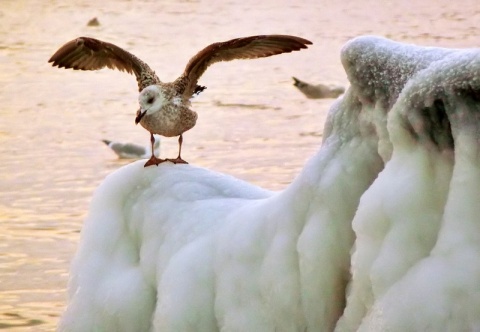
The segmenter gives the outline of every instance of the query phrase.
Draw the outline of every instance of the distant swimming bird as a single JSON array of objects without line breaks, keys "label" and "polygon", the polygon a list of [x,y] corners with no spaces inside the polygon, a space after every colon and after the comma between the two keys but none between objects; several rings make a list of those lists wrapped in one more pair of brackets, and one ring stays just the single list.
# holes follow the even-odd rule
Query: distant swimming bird
[{"label": "distant swimming bird", "polygon": [[[260,35],[233,39],[228,41],[211,44],[196,54],[188,63],[182,75],[174,81],[169,83],[163,83],[149,66],[134,55],[115,45],[92,38],[81,37],[64,44],[49,60],[53,66],[83,70],[96,70],[106,67],[135,74],[138,84],[140,93],[139,100],[140,108],[137,112],[135,123],[139,123],[151,133],[152,156],[144,166],[157,165],[167,160],[176,163],[188,163],[181,158],[181,150],[183,139],[182,134],[196,125],[197,113],[189,109],[192,96],[201,92],[206,88],[196,84],[209,65],[222,61],[230,61],[236,59],[254,59],[305,49],[312,42],[299,37],[284,35]],[[154,140],[153,133],[168,137],[179,136],[179,153],[176,159],[160,159],[154,156]]]},{"label": "distant swimming bird", "polygon": [[[108,140],[101,140],[121,159],[139,159],[148,158],[151,154],[149,147],[147,147],[131,143],[126,143],[116,142]],[[154,149],[155,155],[159,155],[160,147],[160,137],[154,134],[155,138]]]},{"label": "distant swimming bird", "polygon": [[345,92],[345,88],[341,86],[327,85],[321,84],[313,85],[300,80],[294,77],[292,77],[294,81],[294,86],[298,88],[306,97],[312,99],[331,98],[335,98],[344,93]]},{"label": "distant swimming bird", "polygon": [[100,26],[100,23],[97,17],[96,17],[92,18],[92,19],[88,21],[87,26]]}]

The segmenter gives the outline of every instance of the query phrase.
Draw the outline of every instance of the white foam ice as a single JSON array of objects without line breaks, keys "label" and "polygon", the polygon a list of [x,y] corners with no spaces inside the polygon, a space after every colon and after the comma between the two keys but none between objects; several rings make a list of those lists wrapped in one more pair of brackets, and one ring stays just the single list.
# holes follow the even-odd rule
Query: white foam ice
[{"label": "white foam ice", "polygon": [[[393,149],[392,155],[374,183],[362,197],[353,225],[357,237],[352,258],[352,280],[346,310],[337,327],[338,331],[360,330],[365,331],[472,331],[480,329],[480,204],[480,152],[480,50],[451,50],[427,49],[427,53],[418,55],[421,61],[429,60],[430,64],[412,74],[401,91],[389,113],[387,127]],[[424,50],[409,46],[413,53]]]},{"label": "white foam ice", "polygon": [[193,166],[165,164],[144,169],[142,160],[123,167],[107,177],[95,193],[82,232],[81,241],[70,272],[69,303],[58,327],[62,331],[331,331],[353,331],[474,330],[480,328],[480,111],[480,50],[452,50],[405,45],[376,37],[360,37],[349,42],[342,51],[342,61],[352,86],[333,104],[324,131],[324,140],[317,154],[311,158],[296,179],[282,192],[270,192],[231,177]]}]

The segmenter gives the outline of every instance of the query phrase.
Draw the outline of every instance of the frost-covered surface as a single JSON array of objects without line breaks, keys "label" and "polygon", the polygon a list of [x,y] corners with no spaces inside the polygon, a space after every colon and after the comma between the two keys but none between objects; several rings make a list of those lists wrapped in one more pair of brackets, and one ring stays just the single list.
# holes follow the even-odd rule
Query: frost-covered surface
[{"label": "frost-covered surface", "polygon": [[[387,76],[394,82],[404,82],[405,73],[410,76],[403,88],[393,89],[387,100],[395,100],[389,111],[386,137],[390,137],[392,156],[373,184],[363,195],[352,224],[356,237],[352,258],[352,279],[345,312],[337,327],[337,331],[351,331],[359,328],[363,331],[475,331],[480,329],[480,49],[456,51],[416,48],[400,45],[392,48],[393,53],[384,59],[383,66],[393,69]],[[407,66],[396,69],[396,57],[405,58],[408,53],[413,55]],[[370,84],[378,91],[382,91],[383,83],[374,77]],[[343,54],[348,56],[352,44],[363,44],[365,40],[352,41]],[[363,74],[348,71],[350,77]],[[388,48],[389,42],[379,42]],[[377,101],[379,97],[370,98]]]},{"label": "frost-covered surface", "polygon": [[144,169],[142,160],[126,166],[107,177],[95,194],[82,231],[81,243],[71,269],[70,302],[60,322],[60,331],[293,331],[431,331],[463,331],[480,329],[480,50],[452,50],[416,47],[373,37],[360,37],[349,42],[342,52],[342,60],[352,86],[331,108],[322,146],[291,185],[281,192],[269,192],[230,177],[192,166],[164,164]]}]

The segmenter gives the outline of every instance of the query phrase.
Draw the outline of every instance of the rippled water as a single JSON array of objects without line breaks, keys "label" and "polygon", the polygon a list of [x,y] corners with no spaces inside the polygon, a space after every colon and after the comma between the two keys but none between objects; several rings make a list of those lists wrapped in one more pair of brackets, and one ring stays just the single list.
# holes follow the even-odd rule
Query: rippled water
[{"label": "rippled water", "polygon": [[[319,148],[324,120],[332,100],[308,100],[292,87],[291,75],[315,83],[347,83],[339,58],[340,47],[350,38],[364,34],[382,35],[397,40],[426,45],[452,47],[474,47],[480,45],[480,5],[477,0],[463,1],[461,7],[454,1],[427,1],[414,5],[392,1],[353,0],[338,2],[312,0],[300,2],[247,0],[223,2],[209,1],[102,1],[69,1],[0,0],[0,329],[16,330],[52,330],[65,304],[68,267],[76,246],[92,192],[106,175],[128,162],[119,160],[99,141],[105,138],[148,145],[149,134],[142,128],[134,125],[137,93],[135,79],[123,73],[106,70],[95,72],[75,72],[53,68],[46,63],[51,54],[65,42],[83,34],[110,41],[134,53],[151,65],[163,81],[170,81],[178,76],[191,56],[209,43],[253,34],[280,33],[298,35],[315,42],[308,50],[265,59],[216,64],[207,71],[199,83],[209,88],[192,103],[199,116],[196,127],[184,135],[183,157],[193,164],[229,174],[273,190],[283,189],[298,174],[306,160]],[[162,140],[162,156],[175,156],[177,143],[175,138]],[[99,18],[100,27],[88,27],[86,23],[93,17]]]}]

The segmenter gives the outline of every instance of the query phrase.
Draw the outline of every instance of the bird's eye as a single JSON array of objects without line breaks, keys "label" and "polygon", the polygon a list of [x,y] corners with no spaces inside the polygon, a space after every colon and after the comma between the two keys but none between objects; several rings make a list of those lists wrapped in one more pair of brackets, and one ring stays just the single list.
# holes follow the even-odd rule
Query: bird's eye
[{"label": "bird's eye", "polygon": [[147,100],[147,103],[151,104],[154,100],[154,98],[153,97],[149,97]]}]

